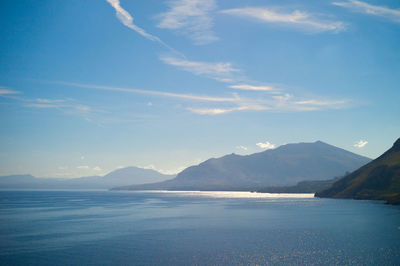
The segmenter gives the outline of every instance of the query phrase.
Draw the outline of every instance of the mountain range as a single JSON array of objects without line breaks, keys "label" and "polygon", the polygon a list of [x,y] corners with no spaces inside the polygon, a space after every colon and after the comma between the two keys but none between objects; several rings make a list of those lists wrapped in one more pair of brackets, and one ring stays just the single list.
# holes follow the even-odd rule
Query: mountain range
[{"label": "mountain range", "polygon": [[334,183],[331,187],[315,194],[317,197],[340,198],[366,199],[379,200],[384,200],[392,204],[400,204],[400,137],[388,151],[387,151],[379,157],[362,167],[340,179]]},{"label": "mountain range", "polygon": [[301,181],[307,180],[311,181],[320,180],[327,180],[335,177],[342,176],[347,172],[354,170],[369,162],[370,159],[322,142],[318,141],[311,143],[305,143],[289,144],[281,146],[275,149],[249,155],[240,155],[232,154],[224,156],[220,158],[212,158],[198,165],[189,167],[184,170],[180,173],[174,179],[152,184],[124,186],[115,188],[117,190],[164,189],[171,190],[256,190],[267,187],[274,186],[291,186]]},{"label": "mountain range", "polygon": [[141,184],[158,182],[173,178],[176,176],[174,175],[164,175],[154,170],[135,167],[128,167],[124,168],[118,169],[104,176],[95,176],[75,178],[38,178],[31,175],[22,175],[0,176],[0,188],[5,189],[109,189],[113,187],[136,184]]}]

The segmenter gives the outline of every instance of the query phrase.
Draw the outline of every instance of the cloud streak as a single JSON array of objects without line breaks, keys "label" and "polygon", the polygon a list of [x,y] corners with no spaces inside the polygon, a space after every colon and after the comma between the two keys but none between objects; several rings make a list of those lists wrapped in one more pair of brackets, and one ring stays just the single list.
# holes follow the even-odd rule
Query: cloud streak
[{"label": "cloud streak", "polygon": [[295,104],[300,105],[318,106],[339,106],[344,104],[347,103],[347,100],[346,100],[328,101],[311,99],[311,100],[298,101],[294,102]]},{"label": "cloud streak", "polygon": [[351,1],[341,2],[334,2],[331,4],[338,6],[346,8],[351,10],[355,12],[358,12],[363,13],[369,15],[378,16],[392,21],[398,23],[400,23],[400,9],[392,9],[384,6],[380,6],[369,4],[365,2],[354,0],[349,0]]},{"label": "cloud streak", "polygon": [[218,39],[214,34],[211,29],[213,25],[213,20],[210,14],[210,12],[216,9],[216,5],[215,0],[174,0],[172,1],[168,1],[169,9],[168,11],[159,15],[161,20],[158,26],[160,28],[173,30],[177,30],[189,36],[193,40],[195,44],[206,44],[214,41]]},{"label": "cloud streak", "polygon": [[343,22],[339,21],[329,21],[317,19],[317,18],[306,12],[296,10],[292,12],[288,13],[281,13],[276,11],[275,8],[265,7],[247,7],[243,8],[229,9],[220,11],[220,13],[241,17],[254,19],[265,23],[269,23],[280,24],[314,32],[321,32],[326,31],[339,32],[344,30],[345,26]]},{"label": "cloud streak", "polygon": [[138,26],[133,23],[133,17],[130,15],[131,14],[121,7],[120,2],[119,0],[105,0],[115,9],[117,18],[119,19],[122,24],[129,28],[133,30],[142,36],[150,40],[158,43],[165,47],[171,51],[182,56],[184,56],[183,55],[168,45],[164,42],[158,37],[151,34],[145,31],[145,30]]},{"label": "cloud streak", "polygon": [[187,94],[182,94],[166,92],[156,91],[150,90],[146,90],[127,88],[116,87],[96,85],[84,84],[75,83],[59,82],[55,82],[62,85],[64,85],[77,87],[84,88],[97,89],[101,90],[116,91],[130,93],[150,95],[165,97],[176,98],[187,100],[206,102],[236,102],[240,100],[238,97],[220,97],[206,96]]},{"label": "cloud streak", "polygon": [[107,0],[108,3],[115,9],[117,18],[119,19],[122,24],[123,24],[127,27],[135,31],[144,37],[150,40],[158,42],[164,45],[164,43],[157,37],[148,33],[143,29],[133,23],[133,18],[126,10],[121,7],[120,2],[119,0]]},{"label": "cloud streak", "polygon": [[279,93],[279,90],[270,86],[257,86],[246,84],[240,84],[236,85],[232,85],[228,87],[231,88],[239,90],[256,91],[261,91],[273,93]]},{"label": "cloud streak", "polygon": [[[60,85],[91,89],[113,91],[127,93],[140,94],[161,97],[168,97],[193,102],[203,103],[201,107],[195,106],[182,107],[192,113],[200,115],[220,115],[234,112],[249,111],[269,111],[274,112],[289,111],[313,111],[325,109],[339,109],[345,107],[349,100],[323,100],[313,99],[299,100],[291,94],[275,95],[273,96],[263,95],[256,97],[242,97],[235,93],[230,97],[220,97],[205,95],[201,95],[183,94],[150,90],[146,90],[98,85],[74,83],[62,82],[52,82]],[[44,108],[56,108],[59,104],[49,103],[32,103],[29,107]],[[83,112],[87,112],[91,111],[90,107],[82,106],[75,106],[74,108]],[[214,105],[208,107],[203,104]],[[59,103],[60,106],[64,103]]]},{"label": "cloud streak", "polygon": [[16,94],[20,94],[21,92],[9,89],[5,88],[7,87],[0,86],[0,96],[11,95]]},{"label": "cloud streak", "polygon": [[242,71],[239,69],[233,67],[231,63],[227,62],[217,62],[213,63],[196,61],[190,61],[185,59],[181,59],[173,57],[161,57],[160,59],[166,64],[174,66],[184,70],[185,71],[190,72],[196,75],[203,76],[214,79],[218,81],[227,83],[234,82],[235,78],[234,78],[233,74]]},{"label": "cloud streak", "polygon": [[363,148],[367,143],[368,145],[368,141],[363,140],[359,140],[361,141],[356,142],[353,146],[357,148]]}]

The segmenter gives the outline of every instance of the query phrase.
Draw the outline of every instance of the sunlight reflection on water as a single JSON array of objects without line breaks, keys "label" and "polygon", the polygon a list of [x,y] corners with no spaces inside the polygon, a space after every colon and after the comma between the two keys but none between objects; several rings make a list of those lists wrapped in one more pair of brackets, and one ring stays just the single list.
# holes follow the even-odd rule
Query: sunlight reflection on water
[{"label": "sunlight reflection on water", "polygon": [[189,197],[198,197],[219,198],[273,198],[271,199],[278,198],[314,198],[314,193],[264,193],[254,192],[232,191],[179,191],[157,190],[146,190],[142,191],[130,191],[135,193],[156,193],[171,194],[176,196]]}]

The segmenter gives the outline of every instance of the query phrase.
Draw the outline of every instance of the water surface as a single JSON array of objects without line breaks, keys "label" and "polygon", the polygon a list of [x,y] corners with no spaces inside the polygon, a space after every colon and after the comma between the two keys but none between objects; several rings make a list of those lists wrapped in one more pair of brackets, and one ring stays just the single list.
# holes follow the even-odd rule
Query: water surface
[{"label": "water surface", "polygon": [[330,264],[351,265],[357,264],[400,265],[400,208],[372,201],[316,199],[309,194],[295,195],[273,195],[245,192],[170,192],[162,191],[140,192],[82,191],[0,191],[0,265],[56,265],[87,264],[110,265],[120,264],[129,265],[247,264],[302,265],[306,264],[325,265]]}]

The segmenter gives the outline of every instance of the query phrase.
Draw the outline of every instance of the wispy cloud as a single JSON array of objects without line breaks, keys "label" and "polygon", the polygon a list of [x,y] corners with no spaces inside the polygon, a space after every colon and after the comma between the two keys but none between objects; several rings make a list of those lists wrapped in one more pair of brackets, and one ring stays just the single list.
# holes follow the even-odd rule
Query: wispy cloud
[{"label": "wispy cloud", "polygon": [[50,108],[58,108],[62,107],[56,104],[48,104],[36,103],[32,103],[30,104],[26,104],[25,107],[37,108],[41,108],[45,109]]},{"label": "wispy cloud", "polygon": [[365,2],[354,0],[348,0],[350,1],[342,2],[334,2],[331,4],[338,6],[344,7],[356,12],[358,12],[370,15],[379,16],[397,23],[400,23],[400,9],[393,9],[383,6],[379,6],[370,4]]},{"label": "wispy cloud", "polygon": [[257,146],[263,149],[267,149],[266,150],[270,149],[274,149],[276,146],[273,144],[267,141],[264,143],[262,142],[256,143]]},{"label": "wispy cloud", "polygon": [[208,62],[190,61],[189,60],[181,59],[173,57],[162,57],[160,58],[164,63],[178,67],[186,71],[190,72],[194,74],[208,77],[216,80],[221,82],[225,82],[229,83],[234,81],[235,79],[233,75],[235,73],[240,72],[240,69],[233,67],[231,63],[227,62],[216,62],[212,63]]},{"label": "wispy cloud", "polygon": [[329,101],[310,99],[312,100],[306,100],[293,102],[296,103],[294,104],[301,105],[318,106],[339,106],[344,104],[348,102],[348,100],[343,100]]},{"label": "wispy cloud", "polygon": [[257,91],[263,91],[273,93],[279,93],[279,90],[273,87],[269,86],[257,86],[246,84],[239,84],[235,85],[232,85],[228,87],[231,88],[239,90]]},{"label": "wispy cloud", "polygon": [[77,116],[86,120],[86,121],[93,122],[90,118],[93,114],[98,113],[104,112],[98,109],[94,110],[89,106],[78,103],[73,99],[68,98],[64,99],[54,99],[40,98],[32,99],[24,97],[12,97],[12,99],[17,101],[21,103],[21,106],[26,108],[41,109],[45,110],[46,109],[51,110],[53,109],[64,114],[70,115]]},{"label": "wispy cloud", "polygon": [[7,87],[0,86],[0,96],[9,95],[16,94],[20,94],[21,92],[9,89],[5,88]]},{"label": "wispy cloud", "polygon": [[201,115],[218,115],[233,112],[239,110],[236,108],[198,108],[187,108],[187,110],[193,113]]},{"label": "wispy cloud", "polygon": [[149,40],[157,42],[171,51],[182,56],[184,56],[183,55],[171,47],[163,41],[158,37],[151,34],[145,31],[145,30],[133,23],[133,17],[130,15],[131,14],[121,7],[120,2],[119,0],[105,0],[115,9],[117,18],[119,19],[122,24],[138,33]]},{"label": "wispy cloud", "polygon": [[288,26],[295,27],[304,30],[312,32],[321,32],[326,31],[339,32],[345,29],[344,23],[340,21],[334,21],[322,20],[306,12],[297,10],[287,13],[276,12],[277,8],[265,7],[246,7],[244,8],[229,9],[220,11],[221,13],[231,15],[242,17],[255,19],[262,22],[269,23],[282,24]]},{"label": "wispy cloud", "polygon": [[[273,112],[290,111],[313,111],[325,109],[339,109],[345,107],[349,100],[329,100],[307,99],[298,99],[291,94],[273,95],[267,94],[255,97],[242,97],[235,93],[230,97],[221,97],[206,95],[202,95],[182,94],[178,93],[146,90],[98,85],[74,83],[62,82],[51,82],[62,85],[93,89],[113,91],[127,93],[141,94],[160,97],[166,97],[184,100],[196,103],[201,103],[200,107],[195,104],[183,108],[190,112],[201,115],[218,115],[243,111],[269,111]],[[45,108],[51,108],[55,104],[49,104],[35,103],[30,107]],[[76,109],[87,112],[91,111],[90,107],[82,106],[75,106]],[[204,106],[206,104],[215,106]]]},{"label": "wispy cloud", "polygon": [[146,32],[146,31],[133,23],[133,18],[126,10],[121,7],[120,2],[119,0],[107,0],[108,3],[115,9],[117,18],[127,27],[135,31],[144,37],[150,40],[158,42],[164,44],[159,38]]},{"label": "wispy cloud", "polygon": [[236,149],[247,151],[249,149],[246,147],[241,145],[237,145],[239,146],[236,146]]},{"label": "wispy cloud", "polygon": [[90,167],[86,165],[82,165],[84,166],[77,166],[78,169],[90,169]]},{"label": "wispy cloud", "polygon": [[187,108],[185,109],[193,113],[201,115],[218,115],[223,114],[240,111],[263,111],[272,109],[268,106],[255,103],[250,103],[246,101],[250,101],[247,99],[242,99],[236,103],[238,106],[227,108]]},{"label": "wispy cloud", "polygon": [[74,103],[73,101],[69,100],[68,101],[63,99],[52,99],[38,98],[33,100],[25,99],[23,101],[28,103],[24,104],[25,107],[44,109],[54,108],[62,110],[69,112],[74,111],[82,113],[87,113],[91,111],[90,107],[85,105]]},{"label": "wispy cloud", "polygon": [[210,102],[234,102],[239,101],[238,97],[234,96],[235,97],[220,97],[206,96],[187,94],[183,94],[166,92],[149,90],[134,89],[130,88],[126,88],[107,86],[96,85],[84,84],[75,83],[59,82],[55,82],[58,84],[77,87],[95,89],[103,90],[116,91],[130,93],[142,94],[158,96],[165,97],[177,98],[182,99],[195,101]]},{"label": "wispy cloud", "polygon": [[188,167],[186,166],[181,166],[175,169],[166,170],[164,169],[160,169],[153,165],[153,164],[149,164],[151,165],[147,165],[139,168],[155,170],[156,171],[163,174],[168,175],[172,175],[180,173],[182,171]]},{"label": "wispy cloud", "polygon": [[55,103],[61,103],[66,101],[62,99],[49,99],[41,98],[37,98],[36,101],[40,103],[44,103],[48,104]]},{"label": "wispy cloud", "polygon": [[174,30],[178,30],[186,34],[197,44],[206,44],[218,39],[211,29],[213,25],[213,20],[210,14],[210,12],[216,9],[216,5],[215,0],[173,0],[167,2],[169,9],[168,11],[159,15],[161,20],[157,27]]},{"label": "wispy cloud", "polygon": [[361,141],[356,142],[353,146],[357,148],[363,148],[367,143],[368,145],[368,141],[363,140],[359,140]]},{"label": "wispy cloud", "polygon": [[315,111],[329,109],[340,109],[345,107],[348,102],[347,100],[334,100],[330,101],[314,100],[307,100],[297,101],[293,95],[289,94],[282,95],[278,95],[267,98],[249,98],[239,97],[237,101],[230,104],[235,105],[229,107],[193,108],[185,108],[190,112],[201,115],[220,115],[234,112],[249,111],[258,111],[281,112],[294,112]]}]

